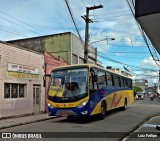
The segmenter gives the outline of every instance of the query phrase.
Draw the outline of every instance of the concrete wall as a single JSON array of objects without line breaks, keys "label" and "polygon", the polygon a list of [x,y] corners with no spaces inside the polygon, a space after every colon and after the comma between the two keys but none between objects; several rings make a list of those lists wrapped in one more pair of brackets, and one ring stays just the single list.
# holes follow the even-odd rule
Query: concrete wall
[{"label": "concrete wall", "polygon": [[70,33],[65,33],[67,34],[58,34],[53,36],[49,36],[45,38],[45,51],[49,53],[53,56],[57,58],[60,57],[64,59],[64,60],[70,64],[71,64],[71,41],[70,43],[71,38]]},{"label": "concrete wall", "polygon": [[12,41],[8,41],[8,43],[15,44],[22,47],[27,48],[27,49],[42,53],[44,53],[44,51],[49,53],[57,58],[59,56],[64,59],[64,60],[70,64],[71,64],[71,33],[69,32],[65,33],[50,35],[38,37],[29,38],[25,39],[14,40]]},{"label": "concrete wall", "polygon": [[[84,42],[81,41],[78,37],[73,34],[71,34],[71,43],[72,59],[72,64],[81,64],[85,62],[83,60],[84,56]],[[88,57],[88,62],[92,64],[96,64],[97,55],[96,54],[96,49],[94,47],[90,46],[88,48],[90,53],[88,54],[89,58]]]},{"label": "concrete wall", "polygon": [[[0,118],[3,117],[19,115],[29,113],[33,113],[33,86],[34,84],[39,85],[41,86],[40,101],[40,111],[44,111],[45,109],[45,105],[44,101],[45,97],[43,85],[43,81],[44,69],[43,70],[44,64],[44,58],[42,54],[40,54],[26,50],[23,49],[12,45],[7,44],[3,42],[0,42],[0,91]],[[8,69],[8,63],[15,64],[16,64],[38,68],[39,72],[39,74],[34,78],[35,77],[31,78],[22,77],[22,78],[15,76],[9,76],[6,74],[11,73],[18,73],[16,72],[9,72]],[[4,83],[8,83],[25,84],[26,88],[25,89],[26,93],[24,98],[4,98]],[[21,73],[24,77],[26,75],[28,77],[32,76],[31,74],[27,74]]]},{"label": "concrete wall", "polygon": [[[70,32],[65,32],[67,33],[63,33],[57,34],[44,36],[17,40],[9,41],[9,43],[15,44],[37,52],[47,52],[53,56],[57,58],[58,58],[58,56],[62,58],[69,64],[80,64],[85,62],[83,62],[84,54],[84,43],[76,36]],[[94,47],[90,46],[89,47],[89,52],[90,50],[88,61],[92,64],[96,64],[97,55],[96,54],[96,50]]]}]

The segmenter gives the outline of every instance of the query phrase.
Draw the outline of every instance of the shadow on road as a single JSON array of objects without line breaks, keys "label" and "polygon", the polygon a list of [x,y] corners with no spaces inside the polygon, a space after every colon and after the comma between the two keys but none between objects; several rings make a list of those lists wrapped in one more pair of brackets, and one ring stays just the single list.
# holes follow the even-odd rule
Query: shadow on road
[{"label": "shadow on road", "polygon": [[[65,123],[63,122],[67,123],[71,123],[84,124],[88,123],[97,122],[101,120],[99,119],[98,115],[92,115],[94,116],[86,117],[75,117],[71,119],[66,118],[68,117],[64,118],[58,118],[61,119],[53,122],[58,122]],[[106,118],[113,115],[113,114],[117,114],[119,112],[124,112],[119,108],[117,109],[116,109],[109,111],[106,112],[106,117],[104,118]]]}]

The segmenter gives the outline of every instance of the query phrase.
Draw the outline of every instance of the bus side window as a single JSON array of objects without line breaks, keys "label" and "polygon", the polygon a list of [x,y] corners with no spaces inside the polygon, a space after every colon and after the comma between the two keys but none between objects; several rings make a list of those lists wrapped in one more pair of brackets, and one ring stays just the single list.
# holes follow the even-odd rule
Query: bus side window
[{"label": "bus side window", "polygon": [[107,77],[107,86],[113,86],[112,81],[112,75],[108,73],[106,73]]},{"label": "bus side window", "polygon": [[128,80],[128,87],[131,88],[132,88],[132,80]]},{"label": "bus side window", "polygon": [[118,76],[119,87],[122,87],[121,80],[120,76],[119,78]]},{"label": "bus side window", "polygon": [[120,78],[121,83],[121,87],[125,87],[124,84],[124,79],[122,78]]},{"label": "bus side window", "polygon": [[105,86],[106,86],[106,77],[105,72],[101,71],[98,71],[98,75],[97,80],[99,88],[99,89]]},{"label": "bus side window", "polygon": [[125,88],[126,88],[130,87],[128,85],[128,80],[126,79],[124,80],[125,84]]},{"label": "bus side window", "polygon": [[95,71],[91,69],[90,74],[90,85],[89,83],[90,87],[90,93],[92,94],[98,90],[97,82],[97,78],[96,73]]},{"label": "bus side window", "polygon": [[114,75],[113,76],[114,82],[114,86],[116,86],[120,87],[118,76]]}]

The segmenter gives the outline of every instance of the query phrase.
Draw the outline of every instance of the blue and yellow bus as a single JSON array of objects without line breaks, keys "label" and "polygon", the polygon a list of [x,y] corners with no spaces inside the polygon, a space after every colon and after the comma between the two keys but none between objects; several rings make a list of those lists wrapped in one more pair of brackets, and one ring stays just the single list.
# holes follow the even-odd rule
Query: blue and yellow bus
[{"label": "blue and yellow bus", "polygon": [[128,105],[134,102],[134,96],[132,88],[132,79],[124,75],[115,73],[112,71],[97,66],[95,65],[83,64],[81,65],[71,65],[58,68],[52,70],[51,74],[45,76],[50,76],[48,92],[48,112],[49,116],[67,116],[68,118],[75,117],[82,117],[86,116],[97,115],[100,119],[104,119],[107,111],[117,108],[126,109]]}]

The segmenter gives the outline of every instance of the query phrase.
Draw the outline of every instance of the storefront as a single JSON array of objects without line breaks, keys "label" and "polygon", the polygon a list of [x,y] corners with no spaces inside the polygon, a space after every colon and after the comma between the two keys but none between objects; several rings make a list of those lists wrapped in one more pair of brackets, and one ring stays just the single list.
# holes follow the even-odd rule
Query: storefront
[{"label": "storefront", "polygon": [[8,44],[4,42],[0,42],[0,118],[5,117],[20,115],[33,113],[36,114],[45,111],[45,90],[43,86],[44,66],[44,58],[43,54],[37,53],[14,45]]}]

